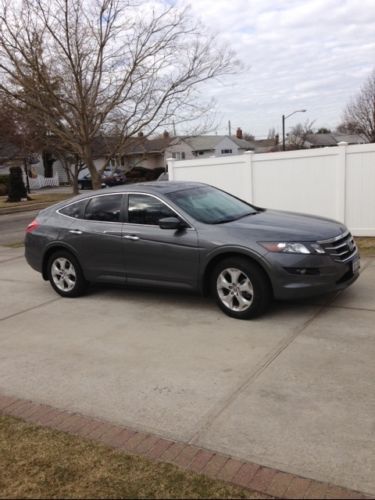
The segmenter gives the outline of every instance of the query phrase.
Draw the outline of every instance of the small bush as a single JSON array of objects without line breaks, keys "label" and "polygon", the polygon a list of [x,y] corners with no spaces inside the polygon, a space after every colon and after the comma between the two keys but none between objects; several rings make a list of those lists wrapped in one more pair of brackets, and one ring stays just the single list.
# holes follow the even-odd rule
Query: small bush
[{"label": "small bush", "polygon": [[9,175],[0,175],[0,196],[3,196],[8,194],[8,187],[9,179]]}]

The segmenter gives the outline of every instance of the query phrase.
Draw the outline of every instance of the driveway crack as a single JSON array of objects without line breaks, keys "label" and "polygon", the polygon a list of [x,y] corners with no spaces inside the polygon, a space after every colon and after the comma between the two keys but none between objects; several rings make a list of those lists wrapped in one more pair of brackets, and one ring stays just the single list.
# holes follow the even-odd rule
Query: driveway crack
[{"label": "driveway crack", "polygon": [[275,349],[263,358],[261,362],[241,381],[237,387],[229,396],[225,397],[215,405],[216,406],[201,419],[202,424],[197,423],[198,431],[194,433],[189,442],[191,444],[196,444],[203,436],[213,424],[216,419],[230,406],[239,395],[261,375],[263,371],[267,369],[275,359],[277,359],[282,352],[290,346],[290,345],[304,330],[308,328],[323,311],[329,308],[331,303],[335,300],[337,296],[340,292],[338,292],[317,310],[309,319],[304,322],[302,326],[297,328],[285,339],[278,344]]},{"label": "driveway crack", "polygon": [[40,308],[46,305],[48,305],[57,301],[61,300],[62,299],[58,297],[48,301],[28,308],[17,312],[2,318],[0,318],[0,321],[4,321],[20,315],[33,310],[36,309]]}]

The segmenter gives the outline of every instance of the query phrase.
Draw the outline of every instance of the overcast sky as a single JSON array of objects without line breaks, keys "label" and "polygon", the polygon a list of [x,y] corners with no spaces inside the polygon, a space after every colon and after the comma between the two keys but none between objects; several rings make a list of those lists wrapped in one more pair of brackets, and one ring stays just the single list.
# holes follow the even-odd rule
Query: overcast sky
[{"label": "overcast sky", "polygon": [[218,101],[218,133],[226,134],[228,130],[227,120],[231,120],[232,132],[239,126],[259,138],[267,136],[268,130],[273,127],[281,133],[281,117],[299,109],[307,109],[306,113],[294,115],[286,121],[287,129],[296,123],[315,119],[315,127],[333,127],[340,122],[345,105],[351,97],[356,94],[367,77],[375,66],[375,0],[177,0],[177,4],[190,4],[194,13],[202,19],[206,25],[214,29],[225,43],[229,42],[241,60],[250,66],[242,75],[226,77],[221,83],[211,82],[206,91]]}]

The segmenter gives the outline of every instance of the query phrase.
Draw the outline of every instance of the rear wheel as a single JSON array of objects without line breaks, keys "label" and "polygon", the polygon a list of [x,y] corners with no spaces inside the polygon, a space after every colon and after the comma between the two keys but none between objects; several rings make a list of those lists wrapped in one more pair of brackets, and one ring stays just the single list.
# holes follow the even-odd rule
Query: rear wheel
[{"label": "rear wheel", "polygon": [[87,284],[77,259],[69,252],[63,250],[53,253],[48,262],[48,277],[52,286],[57,293],[64,297],[76,297],[83,294],[86,289]]},{"label": "rear wheel", "polygon": [[239,319],[248,319],[257,317],[264,313],[269,305],[271,300],[271,289],[267,277],[262,269],[255,263],[245,258],[237,257],[223,259],[215,268],[212,275],[211,287],[219,307],[229,316]]}]

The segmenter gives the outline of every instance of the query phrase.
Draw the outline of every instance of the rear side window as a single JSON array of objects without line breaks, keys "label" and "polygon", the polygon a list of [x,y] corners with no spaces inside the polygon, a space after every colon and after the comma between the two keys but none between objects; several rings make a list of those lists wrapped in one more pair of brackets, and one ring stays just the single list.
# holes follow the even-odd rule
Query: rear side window
[{"label": "rear side window", "polygon": [[85,219],[98,221],[111,222],[120,222],[120,218],[122,195],[105,195],[103,196],[98,196],[91,199],[88,204],[85,211]]},{"label": "rear side window", "polygon": [[66,206],[59,210],[59,213],[76,219],[83,218],[84,209],[86,205],[87,201],[87,199],[86,199],[79,201]]}]

